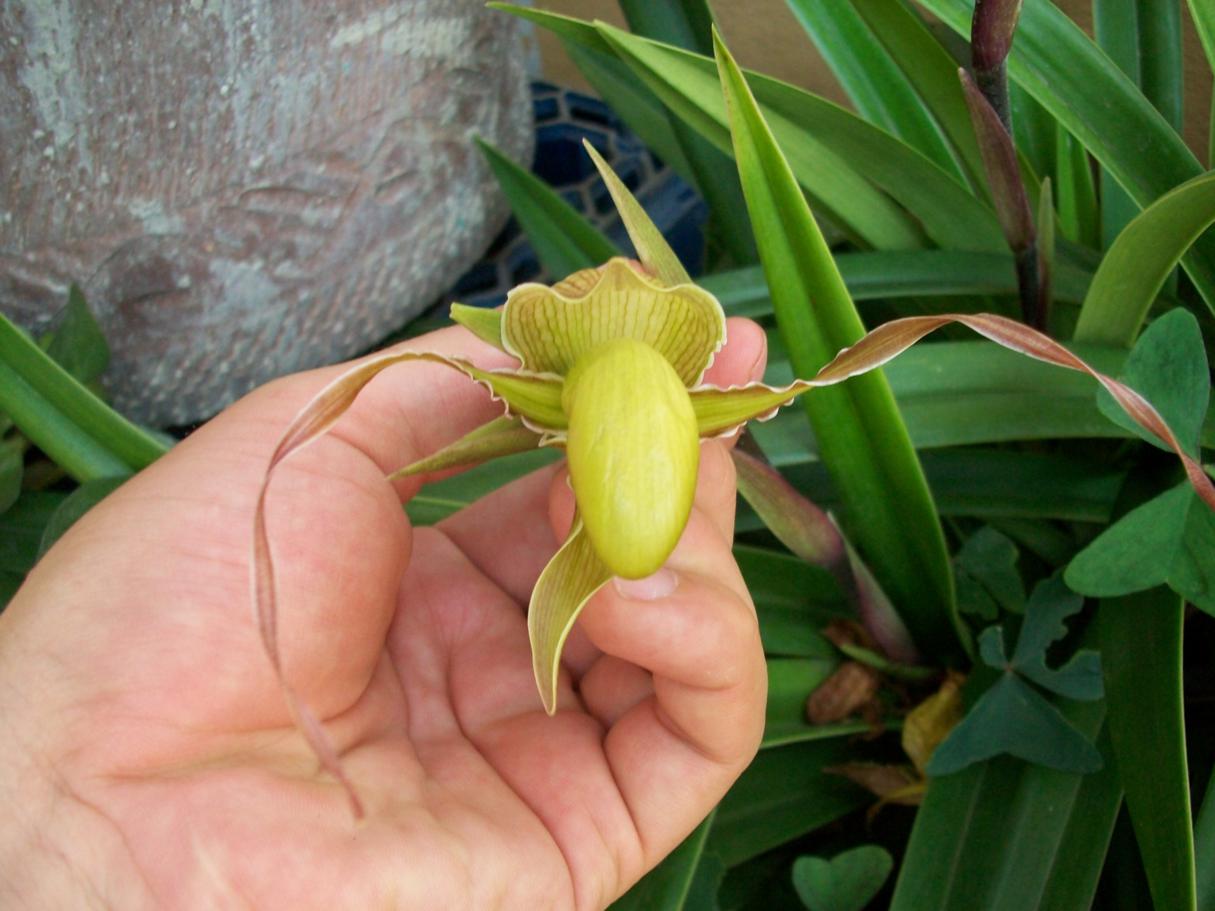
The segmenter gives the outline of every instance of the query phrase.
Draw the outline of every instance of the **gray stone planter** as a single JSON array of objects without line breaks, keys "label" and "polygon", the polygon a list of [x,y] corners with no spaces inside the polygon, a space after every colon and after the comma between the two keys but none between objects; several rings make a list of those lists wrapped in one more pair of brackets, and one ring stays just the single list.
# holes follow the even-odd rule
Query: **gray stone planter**
[{"label": "gray stone planter", "polygon": [[80,283],[102,322],[115,355],[106,382],[118,408],[158,426],[203,418],[270,376],[352,355],[381,338],[437,296],[484,249],[506,213],[471,138],[478,134],[525,161],[532,143],[529,96],[518,30],[511,17],[485,10],[481,0],[122,0],[4,0],[0,16],[0,308],[30,328],[43,328],[62,305],[70,282]]}]

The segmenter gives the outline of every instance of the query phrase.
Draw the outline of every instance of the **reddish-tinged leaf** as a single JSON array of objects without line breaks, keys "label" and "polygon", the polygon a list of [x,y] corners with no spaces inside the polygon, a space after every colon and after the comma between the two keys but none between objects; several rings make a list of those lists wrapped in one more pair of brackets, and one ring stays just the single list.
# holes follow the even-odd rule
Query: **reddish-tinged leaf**
[{"label": "reddish-tinged leaf", "polygon": [[900,662],[915,663],[920,657],[909,632],[891,602],[868,568],[845,539],[832,518],[794,488],[771,466],[736,447],[732,452],[736,469],[739,492],[778,539],[797,556],[832,573],[845,596],[853,603],[865,629],[886,655]]},{"label": "reddish-tinged leaf", "polygon": [[1014,253],[1028,249],[1034,240],[1035,231],[1034,220],[1021,177],[1017,156],[1010,136],[998,114],[965,69],[959,69],[958,74],[977,137],[986,175],[998,218],[1009,247]]},{"label": "reddish-tinged leaf", "polygon": [[731,452],[735,466],[739,491],[757,512],[771,531],[796,555],[807,562],[825,568],[833,574],[846,593],[854,584],[847,563],[846,552],[842,536],[828,515],[796,490],[773,468],[760,459],[735,447]]}]

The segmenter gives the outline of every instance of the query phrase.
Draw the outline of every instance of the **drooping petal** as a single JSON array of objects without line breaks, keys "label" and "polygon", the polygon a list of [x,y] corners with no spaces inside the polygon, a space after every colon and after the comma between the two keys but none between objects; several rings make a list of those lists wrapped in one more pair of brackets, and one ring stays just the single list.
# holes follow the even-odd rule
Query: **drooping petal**
[{"label": "drooping petal", "polygon": [[817,384],[799,380],[785,387],[774,387],[758,382],[722,389],[714,387],[700,387],[689,391],[699,433],[702,437],[711,437],[730,433],[749,420],[766,420],[799,395],[813,388]]},{"label": "drooping petal", "polygon": [[557,688],[562,648],[571,628],[585,604],[611,577],[611,572],[596,555],[580,519],[576,516],[567,540],[542,572],[533,590],[528,613],[528,625],[534,673],[545,711],[552,716],[557,710]]},{"label": "drooping petal", "polygon": [[1189,456],[1167,423],[1146,399],[1130,387],[1096,370],[1062,345],[1040,332],[1009,318],[991,314],[943,314],[938,316],[905,317],[879,326],[853,345],[843,350],[810,381],[812,385],[830,385],[881,366],[936,329],[953,322],[958,322],[1004,347],[1040,361],[1088,374],[1099,382],[1133,420],[1167,444],[1178,456],[1195,491],[1208,506],[1215,510],[1215,486],[1197,461]]},{"label": "drooping petal", "polygon": [[[277,633],[277,607],[275,574],[265,521],[265,503],[274,468],[295,451],[323,435],[353,403],[361,390],[378,374],[399,363],[417,359],[437,363],[457,369],[490,388],[492,393],[525,419],[553,422],[551,429],[561,430],[566,420],[560,404],[562,383],[557,377],[518,376],[482,370],[460,360],[423,352],[404,351],[387,353],[355,365],[321,390],[296,416],[284,432],[269,461],[255,503],[251,555],[251,583],[255,616],[264,650],[279,681],[289,709],[321,763],[345,788],[356,816],[362,816],[362,807],[320,722],[313,715],[284,677]],[[550,429],[546,423],[540,429]]]},{"label": "drooping petal", "polygon": [[476,464],[494,458],[534,449],[540,445],[543,437],[525,426],[519,418],[504,416],[493,420],[479,427],[428,457],[416,461],[387,476],[391,480],[451,468]]},{"label": "drooping petal", "polygon": [[690,283],[691,279],[684,267],[659,230],[633,195],[589,141],[584,139],[583,144],[605,182],[641,262],[665,285],[672,286]]},{"label": "drooping petal", "polygon": [[[659,351],[672,365],[685,386],[696,384],[725,340],[725,317],[721,306],[711,294],[689,283],[669,288],[640,273],[626,260],[616,257],[599,270],[584,270],[554,288],[532,283],[512,289],[503,311],[502,334],[505,350],[519,358],[527,371],[565,376],[579,358],[612,339],[629,338],[642,341]],[[574,297],[562,292],[575,291]]]},{"label": "drooping petal", "polygon": [[620,338],[597,349],[578,364],[566,379],[566,401],[569,412],[567,447],[571,484],[588,533],[600,558],[617,576],[639,579],[656,571],[674,548],[687,521],[693,501],[699,457],[699,440],[688,392],[668,362],[645,343]]}]

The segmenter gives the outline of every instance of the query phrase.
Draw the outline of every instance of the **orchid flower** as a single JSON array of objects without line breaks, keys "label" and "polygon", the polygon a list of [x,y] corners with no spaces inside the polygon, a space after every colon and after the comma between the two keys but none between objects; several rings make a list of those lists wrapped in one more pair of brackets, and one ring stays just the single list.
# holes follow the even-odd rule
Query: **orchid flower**
[{"label": "orchid flower", "polygon": [[327,386],[295,417],[271,458],[256,505],[253,536],[254,598],[261,637],[297,721],[324,765],[354,794],[320,725],[283,677],[277,641],[274,574],[263,514],[272,469],[295,450],[325,433],[377,373],[406,360],[426,360],[455,368],[486,387],[507,412],[431,456],[400,470],[393,477],[464,465],[538,446],[564,448],[577,510],[568,536],[537,580],[529,603],[528,624],[535,676],[544,710],[555,714],[558,675],[564,642],[584,605],[611,577],[642,578],[659,569],[675,547],[689,516],[697,477],[700,439],[732,434],[750,419],[765,419],[804,391],[840,382],[883,365],[936,328],[958,321],[991,340],[1036,359],[1089,373],[1110,391],[1125,410],[1176,450],[1201,497],[1215,509],[1215,488],[1198,463],[1187,455],[1153,407],[1130,388],[1097,372],[1053,340],[1011,319],[987,314],[953,314],[899,319],[879,327],[839,354],[814,377],[778,389],[758,382],[725,389],[702,385],[703,375],[726,340],[725,313],[715,297],[693,284],[672,250],[626,187],[588,143],[587,148],[607,184],[637,252],[638,261],[615,257],[600,267],[579,271],[551,287],[529,282],[512,290],[500,311],[452,306],[453,320],[520,361],[518,368],[484,370],[463,359],[416,351],[390,352],[362,361]]}]

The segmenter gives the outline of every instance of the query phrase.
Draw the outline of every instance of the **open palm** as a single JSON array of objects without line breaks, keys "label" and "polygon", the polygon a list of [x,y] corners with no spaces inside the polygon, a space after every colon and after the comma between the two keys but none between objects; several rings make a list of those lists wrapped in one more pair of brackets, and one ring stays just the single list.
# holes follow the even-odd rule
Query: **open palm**
[{"label": "open palm", "polygon": [[[761,733],[765,682],[755,615],[730,553],[734,501],[732,467],[723,443],[704,444],[696,507],[667,569],[641,582],[609,585],[590,603],[569,645],[557,717],[544,715],[532,675],[524,614],[531,587],[571,520],[573,500],[558,465],[526,477],[431,529],[411,529],[400,507],[419,482],[384,483],[385,473],[435,449],[498,412],[483,391],[456,375],[428,365],[393,368],[368,388],[331,434],[294,456],[278,470],[269,499],[269,531],[279,575],[280,638],[287,677],[324,723],[368,812],[356,823],[340,785],[322,773],[291,720],[254,628],[249,599],[249,539],[254,498],[269,454],[286,423],[334,371],[318,371],[276,382],[236,404],[92,511],[46,556],[0,620],[0,727],[8,752],[0,762],[0,798],[14,823],[0,850],[0,895],[52,908],[79,897],[117,908],[592,908],[605,906],[671,850],[711,808],[754,754]],[[731,321],[731,340],[708,376],[718,384],[743,383],[762,369],[762,333],[751,323]],[[491,362],[500,356],[457,329],[417,340],[414,347]]]}]

